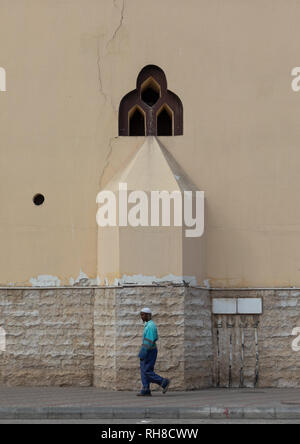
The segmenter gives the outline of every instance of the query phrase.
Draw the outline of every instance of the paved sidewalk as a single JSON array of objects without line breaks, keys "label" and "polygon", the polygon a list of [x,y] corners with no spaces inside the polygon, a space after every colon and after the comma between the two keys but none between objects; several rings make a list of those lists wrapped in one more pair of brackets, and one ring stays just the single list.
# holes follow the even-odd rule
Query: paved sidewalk
[{"label": "paved sidewalk", "polygon": [[105,391],[91,387],[58,387],[38,387],[34,388],[16,387],[12,388],[0,387],[0,419],[133,419],[148,418],[191,419],[300,419],[300,389],[212,389],[196,391],[182,392],[169,391],[165,396],[159,391],[154,391],[152,397],[138,398],[134,392],[115,392]]}]

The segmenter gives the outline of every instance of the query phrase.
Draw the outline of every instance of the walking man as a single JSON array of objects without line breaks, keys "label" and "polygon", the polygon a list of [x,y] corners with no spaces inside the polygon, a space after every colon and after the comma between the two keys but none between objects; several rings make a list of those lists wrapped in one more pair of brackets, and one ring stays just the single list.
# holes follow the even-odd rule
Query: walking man
[{"label": "walking man", "polygon": [[157,328],[155,324],[152,319],[152,311],[148,308],[143,308],[140,313],[142,321],[145,323],[143,337],[142,345],[139,354],[142,385],[142,390],[136,396],[151,396],[150,383],[155,383],[161,386],[165,395],[168,389],[170,384],[170,380],[162,377],[154,373],[154,368],[157,356],[157,349],[156,342],[158,339]]}]

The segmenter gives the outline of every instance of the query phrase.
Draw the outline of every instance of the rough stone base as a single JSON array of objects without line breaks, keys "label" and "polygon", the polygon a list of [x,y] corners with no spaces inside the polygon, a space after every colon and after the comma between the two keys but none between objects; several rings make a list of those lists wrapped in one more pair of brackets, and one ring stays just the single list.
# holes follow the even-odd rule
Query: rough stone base
[{"label": "rough stone base", "polygon": [[0,290],[0,326],[6,330],[6,352],[0,352],[0,385],[16,386],[21,385],[25,386],[76,385],[89,386],[93,384],[93,321],[94,299],[93,289],[80,289],[65,288],[61,289],[32,289],[24,290],[14,289]]},{"label": "rough stone base", "polygon": [[145,306],[150,306],[153,311],[153,318],[157,324],[159,337],[158,346],[158,356],[155,371],[162,376],[172,378],[172,390],[184,390],[202,388],[211,386],[211,359],[212,355],[211,314],[210,303],[207,291],[201,291],[179,286],[151,287],[125,287],[118,289],[100,289],[95,291],[95,362],[94,383],[97,387],[120,390],[136,390],[141,386],[139,370],[139,360],[137,356],[141,342],[143,330],[143,324],[139,317],[140,310]]},{"label": "rough stone base", "polygon": [[214,386],[229,387],[300,387],[300,351],[294,351],[291,346],[297,336],[293,336],[293,329],[300,326],[300,291],[291,289],[281,290],[210,290],[210,298],[262,298],[263,304],[263,315],[213,315],[213,335],[214,351],[213,380]]},{"label": "rough stone base", "polygon": [[[292,331],[300,325],[300,291],[294,289],[278,290],[209,290],[172,285],[164,286],[128,286],[113,288],[71,288],[43,289],[39,288],[21,289],[0,289],[0,326],[6,330],[6,351],[0,351],[0,386],[63,386],[95,386],[111,390],[137,390],[140,386],[139,361],[137,357],[144,325],[139,319],[139,311],[144,306],[151,306],[159,331],[157,373],[173,378],[172,390],[187,390],[214,386],[225,387],[300,387],[300,352],[292,350],[292,344],[296,337]],[[244,298],[261,297],[263,301],[263,315],[211,315],[212,298],[233,298]]]}]

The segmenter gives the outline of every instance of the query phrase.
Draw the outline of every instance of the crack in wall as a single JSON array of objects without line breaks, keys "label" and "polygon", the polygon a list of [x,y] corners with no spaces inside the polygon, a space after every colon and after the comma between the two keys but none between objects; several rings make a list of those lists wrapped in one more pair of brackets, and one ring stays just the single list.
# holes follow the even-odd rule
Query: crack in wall
[{"label": "crack in wall", "polygon": [[[104,92],[102,77],[102,64],[100,46],[100,38],[98,38],[97,47],[97,62],[98,70],[99,90],[102,95],[103,95],[105,102],[106,103],[108,99],[108,95]],[[121,13],[119,23],[117,27],[113,33],[113,35],[108,41],[106,44],[106,49],[108,49],[109,45],[113,42],[117,35],[123,24],[124,17],[126,4],[124,0],[123,1],[121,11]],[[111,97],[110,101],[113,111],[117,113],[118,109],[114,106],[114,104]],[[113,0],[113,4],[116,9],[119,9],[116,0]]]},{"label": "crack in wall", "polygon": [[98,39],[97,46],[97,60],[98,72],[99,90],[103,96],[106,104],[107,100],[107,96],[104,91],[103,89],[102,74],[101,58],[100,51],[100,39]]},{"label": "crack in wall", "polygon": [[118,112],[118,107],[114,105],[111,94],[110,96],[104,91],[102,77],[102,64],[100,46],[100,37],[98,38],[97,47],[97,59],[98,75],[99,91],[104,98],[105,104],[109,101],[111,105],[113,112],[117,114]]},{"label": "crack in wall", "polygon": [[[125,0],[123,0],[123,2],[122,6],[120,19],[119,24],[115,30],[112,37],[107,43],[106,47],[107,49],[110,44],[116,37],[123,24],[124,17],[125,11]],[[114,0],[114,5],[117,9],[117,6]]]},{"label": "crack in wall", "polygon": [[99,183],[101,189],[102,184],[102,180],[106,170],[109,164],[110,158],[112,154],[113,149],[112,142],[116,137],[110,137],[108,145],[108,152],[106,156],[105,163],[102,172],[100,176]]},{"label": "crack in wall", "polygon": [[[114,105],[111,95],[106,94],[103,87],[102,65],[103,65],[102,61],[104,57],[102,57],[100,43],[101,45],[101,39],[99,36],[97,43],[97,60],[98,74],[99,90],[103,97],[106,104],[109,100],[111,106],[114,113],[118,114],[118,109]],[[120,14],[120,18],[119,23],[114,32],[112,36],[106,44],[105,48],[108,49],[109,45],[114,41],[120,30],[123,24],[124,17],[126,4],[125,0],[123,0]],[[113,149],[112,143],[114,138],[118,137],[110,137],[108,144],[108,152],[105,160],[105,164],[101,173],[99,181],[100,187],[106,170],[109,164],[110,159]],[[120,9],[118,6],[117,0],[113,0],[113,5],[116,9]]]}]

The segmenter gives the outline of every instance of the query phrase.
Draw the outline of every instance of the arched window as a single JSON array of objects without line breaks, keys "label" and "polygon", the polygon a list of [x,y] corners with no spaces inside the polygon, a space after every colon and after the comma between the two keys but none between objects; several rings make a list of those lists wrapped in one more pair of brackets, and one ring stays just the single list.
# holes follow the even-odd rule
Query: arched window
[{"label": "arched window", "polygon": [[137,88],[124,96],[120,104],[119,111],[119,136],[132,136],[153,135],[162,136],[183,135],[183,108],[182,103],[178,96],[171,91],[167,89],[167,82],[165,74],[160,68],[154,65],[148,65],[142,69],[137,78]]},{"label": "arched window", "polygon": [[169,136],[173,135],[173,113],[171,109],[166,105],[163,105],[157,114],[157,135],[160,136]]},{"label": "arched window", "polygon": [[149,77],[141,86],[141,98],[144,103],[151,107],[156,104],[156,103],[159,99],[161,95],[160,85],[152,78],[154,77]]},{"label": "arched window", "polygon": [[143,110],[142,110],[137,106],[136,105],[129,113],[129,135],[132,136],[145,136],[145,119]]}]

